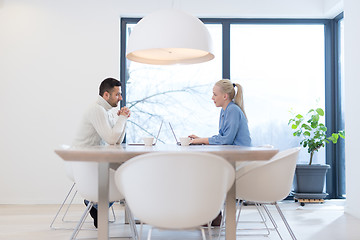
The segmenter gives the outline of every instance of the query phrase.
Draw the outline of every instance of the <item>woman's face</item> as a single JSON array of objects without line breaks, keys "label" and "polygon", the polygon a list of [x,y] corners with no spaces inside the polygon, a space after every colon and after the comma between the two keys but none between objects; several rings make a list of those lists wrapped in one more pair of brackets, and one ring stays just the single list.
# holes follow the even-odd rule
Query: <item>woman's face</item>
[{"label": "woman's face", "polygon": [[217,106],[215,107],[222,107],[226,101],[227,99],[227,94],[223,93],[220,88],[219,86],[215,85],[213,88],[213,93],[212,100],[213,100],[215,105]]}]

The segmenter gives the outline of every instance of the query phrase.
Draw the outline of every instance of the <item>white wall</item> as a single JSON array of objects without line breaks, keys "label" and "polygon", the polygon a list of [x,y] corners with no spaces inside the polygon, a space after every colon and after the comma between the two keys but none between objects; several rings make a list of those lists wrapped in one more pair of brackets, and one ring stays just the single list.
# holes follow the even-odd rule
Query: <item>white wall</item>
[{"label": "white wall", "polygon": [[340,12],[342,12],[344,6],[343,0],[324,0],[324,15],[329,18],[333,18],[337,16]]},{"label": "white wall", "polygon": [[27,204],[38,203],[60,203],[71,182],[66,178],[62,160],[54,153],[54,149],[63,144],[70,144],[72,140],[84,108],[96,98],[99,84],[107,76],[119,77],[119,16],[141,16],[158,9],[174,6],[197,16],[236,17],[305,17],[316,18],[325,16],[323,0],[272,0],[226,0],[222,1],[208,0],[185,0],[181,1],[161,0],[152,1],[142,0],[67,0],[58,1],[37,0],[0,0],[0,102],[1,106],[0,129],[0,190],[1,194],[0,203],[4,204],[9,203]]},{"label": "white wall", "polygon": [[346,123],[345,127],[346,135],[346,179],[347,205],[346,212],[360,218],[360,209],[358,205],[360,197],[360,187],[359,189],[360,176],[358,172],[360,169],[360,163],[358,151],[360,130],[359,126],[360,112],[360,108],[358,104],[360,100],[359,92],[360,88],[360,72],[359,63],[360,49],[359,45],[360,39],[359,25],[360,21],[360,1],[356,0],[344,0],[344,16],[345,66],[345,101]]}]

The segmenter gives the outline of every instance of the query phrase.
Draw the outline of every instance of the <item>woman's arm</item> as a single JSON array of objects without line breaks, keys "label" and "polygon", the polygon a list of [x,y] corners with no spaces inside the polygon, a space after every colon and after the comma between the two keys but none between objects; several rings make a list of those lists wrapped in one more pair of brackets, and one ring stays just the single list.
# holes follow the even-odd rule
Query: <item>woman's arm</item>
[{"label": "woman's arm", "polygon": [[240,119],[241,117],[239,113],[234,109],[232,109],[228,111],[224,120],[223,119],[224,123],[219,131],[219,134],[213,136],[208,139],[209,143],[209,144],[216,145],[231,145],[233,144],[237,134],[240,127]]},{"label": "woman's arm", "polygon": [[190,142],[190,144],[198,145],[200,144],[204,144],[208,145],[209,143],[209,139],[207,138],[202,138],[196,137],[198,138],[193,138]]}]

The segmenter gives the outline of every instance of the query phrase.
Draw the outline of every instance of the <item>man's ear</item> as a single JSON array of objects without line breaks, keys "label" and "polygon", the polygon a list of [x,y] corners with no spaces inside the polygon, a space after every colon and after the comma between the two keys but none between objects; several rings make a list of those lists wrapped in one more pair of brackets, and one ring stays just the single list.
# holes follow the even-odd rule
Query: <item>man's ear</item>
[{"label": "man's ear", "polygon": [[108,100],[110,96],[109,92],[105,91],[103,95],[103,98],[106,100]]}]

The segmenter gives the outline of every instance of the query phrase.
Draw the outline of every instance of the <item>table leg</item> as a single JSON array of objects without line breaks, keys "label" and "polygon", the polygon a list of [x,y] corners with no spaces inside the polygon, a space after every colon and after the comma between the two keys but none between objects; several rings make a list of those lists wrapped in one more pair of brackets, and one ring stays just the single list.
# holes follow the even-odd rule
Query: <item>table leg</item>
[{"label": "table leg", "polygon": [[109,238],[109,225],[108,227],[109,212],[109,163],[104,162],[100,162],[99,164],[98,162],[98,239],[101,240],[108,240]]},{"label": "table leg", "polygon": [[225,205],[226,209],[226,219],[225,224],[226,222],[226,228],[225,232],[226,236],[226,240],[236,240],[236,192],[235,183],[234,183],[228,192],[226,197],[226,201]]}]

